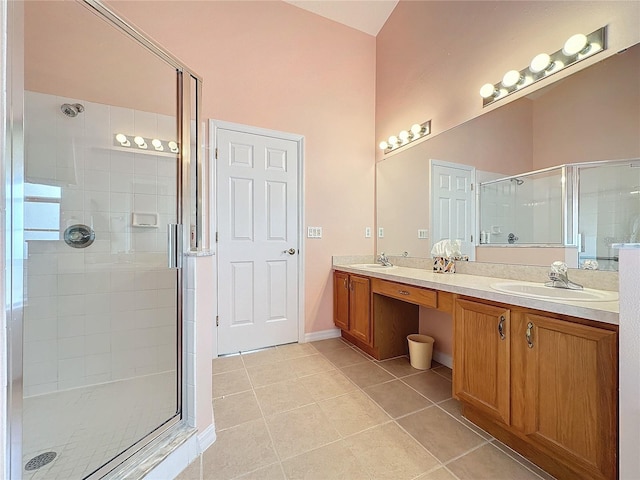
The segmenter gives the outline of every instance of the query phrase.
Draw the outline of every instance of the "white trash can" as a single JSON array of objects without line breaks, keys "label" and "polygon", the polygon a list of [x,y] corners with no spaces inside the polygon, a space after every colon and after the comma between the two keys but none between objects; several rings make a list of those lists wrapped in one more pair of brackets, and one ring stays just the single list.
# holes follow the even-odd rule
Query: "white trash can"
[{"label": "white trash can", "polygon": [[418,369],[423,370],[431,368],[432,356],[433,352],[434,338],[426,335],[418,334],[412,334],[407,337],[409,349],[410,362],[412,367]]}]

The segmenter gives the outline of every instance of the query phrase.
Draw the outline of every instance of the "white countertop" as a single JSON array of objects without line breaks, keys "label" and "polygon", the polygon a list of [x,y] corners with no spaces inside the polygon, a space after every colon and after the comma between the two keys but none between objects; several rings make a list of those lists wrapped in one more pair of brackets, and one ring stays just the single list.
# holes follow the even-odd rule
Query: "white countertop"
[{"label": "white countertop", "polygon": [[524,307],[612,324],[619,325],[619,301],[588,301],[584,302],[535,298],[503,293],[494,289],[490,285],[494,283],[504,281],[508,282],[513,280],[457,273],[451,274],[436,273],[423,269],[394,266],[393,268],[382,270],[376,270],[345,265],[333,265],[334,269],[365,276],[464,295]]}]

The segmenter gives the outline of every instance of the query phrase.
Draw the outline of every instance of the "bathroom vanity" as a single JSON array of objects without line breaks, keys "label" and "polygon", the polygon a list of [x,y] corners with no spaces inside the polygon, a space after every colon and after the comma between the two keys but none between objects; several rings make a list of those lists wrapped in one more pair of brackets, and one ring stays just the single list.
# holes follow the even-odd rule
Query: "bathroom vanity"
[{"label": "bathroom vanity", "polygon": [[460,274],[446,275],[415,268],[334,265],[334,319],[344,338],[379,360],[407,354],[406,335],[418,332],[419,306],[451,313],[453,320],[453,394],[461,403],[464,416],[560,479],[613,479],[617,478],[618,334],[618,301],[596,301],[555,300],[507,294],[492,287],[501,279]]}]

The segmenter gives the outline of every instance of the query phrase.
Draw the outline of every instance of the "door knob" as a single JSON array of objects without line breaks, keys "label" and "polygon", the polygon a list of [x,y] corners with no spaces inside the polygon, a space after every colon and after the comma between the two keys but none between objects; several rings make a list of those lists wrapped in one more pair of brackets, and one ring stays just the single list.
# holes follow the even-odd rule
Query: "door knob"
[{"label": "door knob", "polygon": [[289,249],[284,251],[283,253],[288,253],[290,255],[294,255],[296,253],[296,249],[292,247],[292,248]]}]

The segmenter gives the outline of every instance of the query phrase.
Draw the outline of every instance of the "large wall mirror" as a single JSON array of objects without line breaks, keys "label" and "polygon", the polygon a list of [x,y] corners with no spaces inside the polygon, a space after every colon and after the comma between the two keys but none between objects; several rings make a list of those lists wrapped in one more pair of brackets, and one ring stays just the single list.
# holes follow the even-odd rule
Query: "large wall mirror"
[{"label": "large wall mirror", "polygon": [[[581,192],[579,208],[592,208],[590,223],[599,226],[598,237],[588,240],[602,245],[601,255],[611,255],[610,243],[630,241],[633,234],[634,218],[640,226],[640,168],[630,167],[640,163],[640,46],[636,45],[582,70],[467,122],[416,145],[391,155],[378,163],[376,169],[377,227],[384,232],[382,238],[377,238],[377,251],[392,255],[407,253],[411,257],[430,257],[433,237],[429,231],[428,238],[418,238],[432,227],[433,207],[430,203],[430,164],[435,161],[474,167],[478,183],[572,163],[629,160],[623,178],[633,178],[630,184],[624,184],[619,191],[612,191],[611,181],[598,181],[610,175],[589,175],[597,180],[589,183],[589,192]],[[476,261],[547,265],[551,261],[575,256],[577,265],[576,246],[573,251],[547,245],[540,249],[521,245],[480,245],[480,228],[474,232],[475,255]],[[629,205],[637,207],[638,215],[623,219],[617,210],[629,209]],[[546,228],[546,218],[537,216],[534,227]],[[594,207],[596,199],[606,199]],[[515,189],[518,182],[509,182]]]}]

